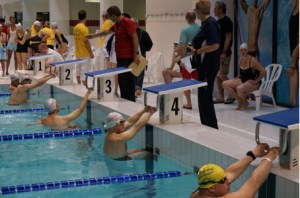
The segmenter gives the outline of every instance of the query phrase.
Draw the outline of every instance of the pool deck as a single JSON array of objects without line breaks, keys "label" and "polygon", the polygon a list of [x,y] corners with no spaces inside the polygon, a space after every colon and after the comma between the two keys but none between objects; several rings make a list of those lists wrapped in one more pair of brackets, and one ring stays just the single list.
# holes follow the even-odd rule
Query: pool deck
[{"label": "pool deck", "polygon": [[[255,136],[255,127],[256,123],[253,119],[253,117],[280,111],[287,109],[279,106],[275,108],[271,105],[263,103],[260,111],[255,111],[255,102],[251,101],[248,109],[243,112],[235,110],[237,104],[236,102],[230,105],[220,104],[215,104],[215,109],[218,121],[219,130],[218,130],[202,125],[200,121],[197,103],[197,96],[193,93],[192,96],[193,110],[183,109],[183,123],[181,124],[166,125],[159,122],[159,116],[156,112],[150,119],[149,124],[166,131],[206,147],[237,159],[239,159],[245,156],[247,151],[252,150],[256,147]],[[129,116],[133,115],[144,108],[143,101],[143,94],[137,99],[135,103],[118,98],[113,101],[101,101],[97,99],[96,87],[95,91],[90,95],[89,100],[120,112]],[[260,130],[260,136],[261,142],[265,142],[272,146],[279,146],[279,129],[269,125],[262,124]],[[74,84],[69,86],[59,86],[58,76],[57,78],[48,80],[47,84],[55,86],[63,90],[84,98],[84,96],[87,90],[85,86],[76,84],[74,78]],[[299,173],[283,169],[278,166],[278,157],[274,161],[271,171],[274,174],[291,181],[299,183]],[[148,94],[148,105],[156,106],[156,95],[152,94]],[[10,84],[10,78],[0,78],[0,84]],[[251,163],[258,166],[262,159],[257,159]],[[153,83],[146,83],[145,81],[144,86],[146,87],[154,85]],[[185,145],[185,148],[188,153],[191,146]],[[186,102],[185,97],[183,97],[183,103]],[[32,79],[36,79],[36,76],[31,76]],[[194,151],[189,151],[198,156]],[[21,73],[25,71],[17,71]],[[161,83],[156,83],[156,85]]]}]

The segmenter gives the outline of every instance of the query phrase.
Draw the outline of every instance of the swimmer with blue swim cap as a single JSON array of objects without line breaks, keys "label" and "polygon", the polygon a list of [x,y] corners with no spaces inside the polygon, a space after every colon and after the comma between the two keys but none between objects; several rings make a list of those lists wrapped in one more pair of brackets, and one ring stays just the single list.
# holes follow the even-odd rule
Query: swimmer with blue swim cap
[{"label": "swimmer with blue swim cap", "polygon": [[[213,197],[232,198],[254,198],[255,195],[260,187],[267,178],[271,169],[273,160],[277,157],[281,149],[279,147],[275,147],[269,148],[269,145],[265,143],[261,143],[252,151],[248,151],[245,157],[244,157],[224,170],[220,166],[213,164],[209,164],[204,166],[199,170],[198,175],[198,183],[199,187],[191,194],[190,198],[209,198]],[[230,184],[236,180],[248,167],[251,163],[254,160],[258,157],[265,157],[251,175],[248,181],[236,192],[230,193]],[[269,151],[265,150],[269,149]]]},{"label": "swimmer with blue swim cap", "polygon": [[[46,109],[49,115],[45,117],[35,123],[36,124],[42,124],[52,129],[53,130],[64,130],[66,129],[71,130],[76,128],[77,127],[84,129],[83,128],[79,123],[72,121],[82,114],[86,106],[88,99],[89,96],[92,90],[90,89],[89,89],[86,94],[79,108],[74,111],[68,115],[62,116],[58,116],[58,114],[60,110],[58,102],[55,99],[51,98],[47,100],[44,104]],[[31,123],[27,126],[32,125]]]},{"label": "swimmer with blue swim cap", "polygon": [[[126,144],[129,140],[133,139],[139,130],[146,125],[152,115],[156,112],[156,108],[148,106],[147,105],[144,109],[128,119],[129,120],[125,121],[122,115],[116,112],[110,113],[107,117],[107,122],[105,126],[108,129],[105,138],[103,152],[109,157],[114,160],[123,161],[134,159],[145,159],[150,153],[141,148],[127,150],[127,144]],[[145,112],[146,114],[144,117],[140,118]],[[129,128],[133,125],[134,126],[130,129]],[[129,129],[128,131],[125,130]]]}]

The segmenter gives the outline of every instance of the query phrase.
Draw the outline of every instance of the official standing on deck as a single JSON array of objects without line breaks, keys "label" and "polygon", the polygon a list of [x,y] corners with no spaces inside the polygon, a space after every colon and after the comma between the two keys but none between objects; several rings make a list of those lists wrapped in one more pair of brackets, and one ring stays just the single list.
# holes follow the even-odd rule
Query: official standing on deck
[{"label": "official standing on deck", "polygon": [[[108,30],[104,31],[100,33],[93,34],[86,37],[88,39],[105,36],[114,32],[116,41],[115,44],[115,50],[117,58],[117,67],[127,67],[133,62],[139,65],[140,64],[138,46],[138,37],[136,31],[135,26],[131,20],[121,15],[120,9],[116,6],[112,6],[107,9],[109,17],[115,24]],[[118,77],[121,94],[121,98],[123,98],[135,102],[135,88],[134,75],[130,72],[126,72],[128,73],[119,74]]]},{"label": "official standing on deck", "polygon": [[219,70],[220,64],[220,42],[221,38],[220,33],[220,29],[219,25],[215,19],[210,16],[210,11],[211,5],[209,0],[198,0],[194,3],[196,8],[195,10],[197,17],[202,22],[201,27],[196,35],[193,40],[194,47],[188,46],[191,51],[189,53],[194,56],[195,55],[199,56],[199,62],[197,68],[198,76],[198,80],[207,82],[208,85],[206,87],[202,87],[198,89],[198,103],[201,122],[202,124],[218,129],[218,125],[213,102],[213,97],[212,97],[215,78]]}]

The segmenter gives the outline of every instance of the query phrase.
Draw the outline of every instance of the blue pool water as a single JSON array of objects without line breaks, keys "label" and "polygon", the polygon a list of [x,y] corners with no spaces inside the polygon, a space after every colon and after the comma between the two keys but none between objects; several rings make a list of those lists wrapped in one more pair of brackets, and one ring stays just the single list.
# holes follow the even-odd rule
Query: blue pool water
[{"label": "blue pool water", "polygon": [[[177,171],[185,172],[187,169],[180,168],[180,164],[157,155],[152,159],[146,161],[142,160],[135,160],[123,162],[113,160],[107,157],[103,153],[103,148],[105,133],[92,136],[85,135],[68,137],[39,139],[4,141],[0,142],[0,187],[11,186],[69,180],[84,179],[99,177],[118,176],[122,175],[141,174],[149,172],[160,172]],[[197,187],[197,178],[195,174],[190,174],[179,177],[123,183],[107,184],[92,186],[79,187],[12,194],[2,196],[9,197],[59,197],[156,197],[188,197]],[[4,115],[0,115],[0,135],[11,134],[18,134],[42,132],[47,132],[51,130],[41,125],[35,126],[26,126],[26,124],[31,124],[48,114],[44,112],[33,112],[31,113],[24,113]],[[3,106],[7,109],[20,109],[20,106],[12,106],[4,105],[8,98],[0,98],[1,107]],[[83,126],[87,126],[88,120],[82,115],[75,120]],[[31,100],[43,102],[47,99],[37,94],[30,96]],[[128,149],[145,147],[131,140],[128,144]],[[65,109],[60,111],[60,115],[65,115],[73,111],[61,105],[60,107]],[[37,108],[37,105],[22,105],[22,109],[29,108]],[[100,128],[102,124],[94,122],[92,128]]]}]

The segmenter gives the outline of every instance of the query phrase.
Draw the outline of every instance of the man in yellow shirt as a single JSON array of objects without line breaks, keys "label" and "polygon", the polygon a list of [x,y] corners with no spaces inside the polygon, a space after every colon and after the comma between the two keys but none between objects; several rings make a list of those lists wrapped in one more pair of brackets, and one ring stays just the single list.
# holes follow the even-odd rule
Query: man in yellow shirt
[{"label": "man in yellow shirt", "polygon": [[80,84],[86,85],[85,82],[85,73],[89,72],[90,60],[94,58],[94,57],[89,40],[84,38],[89,34],[88,28],[85,25],[87,19],[85,10],[80,10],[78,13],[79,22],[75,27],[73,33],[74,33],[75,53],[75,57],[78,59],[82,59],[87,60],[83,63],[77,64],[76,69],[76,73],[77,83]]},{"label": "man in yellow shirt", "polygon": [[[109,17],[107,11],[103,11],[102,14],[102,19],[104,23],[101,28],[100,31],[101,32],[106,31],[104,30],[109,30],[113,25],[111,21],[110,19],[109,21]],[[103,44],[105,40],[106,36],[102,37],[99,37],[99,46],[101,50],[101,54],[103,55]],[[104,58],[106,59],[107,67],[110,68],[112,67],[109,64],[109,58],[107,57],[108,58]]]},{"label": "man in yellow shirt", "polygon": [[48,34],[49,32],[50,38],[47,39],[47,43],[46,43],[49,49],[50,47],[53,51],[54,49],[53,40],[55,37],[53,31],[48,27],[50,27],[50,23],[51,22],[47,21],[44,23],[44,27],[43,30],[45,30]]}]

